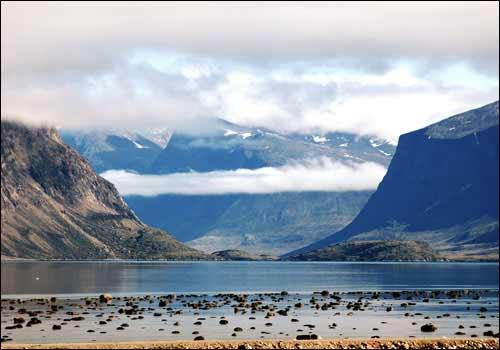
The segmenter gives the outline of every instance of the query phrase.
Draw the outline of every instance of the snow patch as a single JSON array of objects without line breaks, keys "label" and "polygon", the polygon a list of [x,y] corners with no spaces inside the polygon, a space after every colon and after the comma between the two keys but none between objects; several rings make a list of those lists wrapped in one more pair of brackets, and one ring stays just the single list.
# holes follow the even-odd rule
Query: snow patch
[{"label": "snow patch", "polygon": [[365,160],[361,158],[349,155],[350,154],[344,154],[343,157],[347,158],[354,159],[364,162],[365,162]]},{"label": "snow patch", "polygon": [[238,132],[228,129],[224,129],[225,133],[224,132],[224,136],[230,136],[237,135],[238,133]]},{"label": "snow patch", "polygon": [[233,136],[237,135],[243,138],[244,139],[246,139],[252,136],[253,136],[253,134],[249,132],[246,132],[242,133],[238,132],[228,129],[224,129],[225,133],[224,132],[224,136]]},{"label": "snow patch", "polygon": [[313,135],[312,137],[314,142],[317,143],[323,143],[331,140],[329,140],[329,139],[323,136]]},{"label": "snow patch", "polygon": [[140,144],[135,141],[131,140],[134,144],[136,147],[136,148],[141,149],[148,148],[150,147],[144,146]]},{"label": "snow patch", "polygon": [[137,135],[134,135],[130,133],[124,133],[120,134],[117,134],[117,135],[127,139],[128,140],[133,143],[136,148],[140,149],[149,148],[149,147],[142,145],[135,141],[134,138]]},{"label": "snow patch", "polygon": [[372,147],[376,148],[384,144],[385,144],[385,142],[381,142],[377,140],[371,139],[369,141]]}]

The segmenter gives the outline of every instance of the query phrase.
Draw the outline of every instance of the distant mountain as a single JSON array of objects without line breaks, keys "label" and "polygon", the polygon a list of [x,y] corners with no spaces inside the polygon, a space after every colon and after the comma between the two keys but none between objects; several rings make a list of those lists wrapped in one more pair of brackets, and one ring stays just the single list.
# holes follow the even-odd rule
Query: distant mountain
[{"label": "distant mountain", "polygon": [[111,169],[122,169],[131,170],[139,172],[148,172],[153,162],[170,140],[171,134],[168,130],[152,130],[141,132],[127,132],[119,130],[86,130],[78,131],[62,130],[61,135],[62,139],[90,161],[95,171],[99,173]]},{"label": "distant mountain", "polygon": [[233,249],[241,249],[255,254],[262,253],[280,255],[292,249],[301,247],[324,237],[334,230],[339,230],[349,223],[359,212],[368,199],[372,191],[349,191],[347,192],[309,192],[281,193],[258,195],[239,195],[224,212],[219,215],[211,226],[207,227],[204,235],[186,243],[192,247],[207,252],[226,247]]},{"label": "distant mountain", "polygon": [[162,174],[193,171],[204,172],[217,170],[254,169],[266,166],[282,166],[293,160],[298,161],[311,158],[326,157],[340,161],[366,162],[371,161],[387,166],[395,150],[395,146],[386,141],[344,133],[330,133],[323,136],[298,134],[283,134],[265,129],[239,126],[220,119],[211,134],[193,136],[174,133],[167,147],[165,147],[152,164],[149,172]]},{"label": "distant mountain", "polygon": [[332,231],[341,229],[351,221],[366,203],[372,191],[350,191],[348,192],[308,192],[261,194],[242,194],[206,196],[163,195],[154,197],[132,196],[126,197],[126,201],[139,217],[150,224],[173,232],[190,246],[206,252],[211,252],[225,248],[240,249],[253,253],[283,254],[291,249],[298,248],[325,237]]},{"label": "distant mountain", "polygon": [[149,227],[140,221],[124,202],[112,184],[97,175],[86,160],[62,141],[55,129],[31,128],[13,122],[1,121],[1,257],[49,259],[93,259],[116,258],[141,259],[212,259],[212,258],[182,244],[163,231]]},{"label": "distant mountain", "polygon": [[435,261],[442,260],[442,257],[432,249],[430,244],[426,242],[406,240],[373,240],[371,241],[351,241],[340,243],[316,250],[297,255],[290,258],[290,260],[313,261]]},{"label": "distant mountain", "polygon": [[[153,197],[133,196],[124,197],[128,204],[144,222],[171,232],[180,240],[208,253],[219,250],[240,249],[253,253],[281,254],[319,240],[349,223],[359,212],[370,196],[370,191],[353,192],[335,192],[281,193],[260,195],[240,194],[204,196],[162,195]],[[189,172],[206,172],[218,170],[253,169],[264,167],[278,167],[291,162],[323,157],[342,162],[374,162],[387,166],[396,148],[389,142],[372,137],[365,137],[344,133],[310,134],[284,134],[263,128],[241,126],[219,119],[211,132],[200,135],[191,135],[163,132],[170,136],[164,147],[159,149],[149,145],[145,139],[151,137],[144,134],[132,134],[125,131],[98,131],[79,133],[64,133],[66,140],[91,162],[98,171],[113,169],[127,169],[142,173],[163,174]],[[136,147],[135,143],[149,146],[148,150]]]},{"label": "distant mountain", "polygon": [[425,128],[401,136],[395,155],[383,180],[360,213],[348,226],[324,239],[298,250],[287,253],[286,257],[298,256],[350,240],[384,240],[405,239],[432,242],[434,248],[453,259],[498,259],[499,229],[499,119],[498,101],[483,107],[457,115]]}]

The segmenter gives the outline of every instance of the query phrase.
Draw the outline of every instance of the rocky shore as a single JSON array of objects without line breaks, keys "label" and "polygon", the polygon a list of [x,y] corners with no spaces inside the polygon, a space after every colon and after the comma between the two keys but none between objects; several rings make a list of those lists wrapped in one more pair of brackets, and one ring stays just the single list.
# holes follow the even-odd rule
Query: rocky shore
[{"label": "rocky shore", "polygon": [[370,292],[334,292],[325,290],[312,293],[298,294],[285,292],[275,293],[237,294],[236,293],[200,294],[115,296],[108,294],[90,297],[64,299],[57,297],[30,299],[1,299],[2,347],[38,346],[61,346],[66,348],[69,338],[75,348],[81,344],[94,343],[110,348],[122,346],[116,342],[127,342],[139,348],[166,348],[184,345],[190,347],[190,340],[201,346],[220,348],[230,339],[239,340],[228,344],[242,345],[247,343],[254,348],[271,346],[276,347],[314,346],[318,344],[335,347],[362,339],[367,346],[373,342],[382,341],[398,348],[405,343],[387,343],[398,337],[412,343],[408,348],[439,348],[443,343],[429,343],[430,338],[437,342],[452,341],[484,348],[498,343],[499,317],[498,290],[453,290]]}]

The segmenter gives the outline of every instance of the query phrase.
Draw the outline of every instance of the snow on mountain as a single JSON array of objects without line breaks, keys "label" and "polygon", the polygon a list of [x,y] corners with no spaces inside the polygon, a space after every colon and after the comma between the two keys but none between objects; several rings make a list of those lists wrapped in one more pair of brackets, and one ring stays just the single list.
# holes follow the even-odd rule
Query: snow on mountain
[{"label": "snow on mountain", "polygon": [[238,135],[238,132],[228,129],[224,129],[224,132],[225,130],[224,136],[229,136]]},{"label": "snow on mountain", "polygon": [[149,148],[149,147],[141,145],[141,144],[133,140],[131,140],[136,147],[137,148],[141,149],[145,148]]},{"label": "snow on mountain", "polygon": [[376,148],[382,145],[383,143],[384,145],[384,142],[380,143],[379,143],[380,141],[372,139],[369,140],[369,141],[372,146],[372,147]]},{"label": "snow on mountain", "polygon": [[314,135],[312,137],[314,142],[317,143],[324,143],[330,141],[330,139],[326,138],[327,137]]}]

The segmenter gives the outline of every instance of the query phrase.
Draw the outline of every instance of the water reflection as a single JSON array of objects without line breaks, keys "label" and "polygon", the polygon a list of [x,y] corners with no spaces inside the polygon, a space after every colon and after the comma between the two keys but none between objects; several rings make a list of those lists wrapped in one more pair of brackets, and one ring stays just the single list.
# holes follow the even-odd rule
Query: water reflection
[{"label": "water reflection", "polygon": [[258,292],[287,290],[297,292],[310,292],[324,289],[344,291],[357,290],[445,289],[454,288],[483,288],[498,289],[498,280],[499,265],[495,263],[468,264],[462,263],[325,263],[303,262],[139,262],[122,261],[118,262],[1,262],[1,296],[16,294],[36,295],[41,294],[90,294],[101,293],[105,291],[118,294],[163,293],[175,293]]}]

